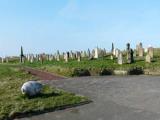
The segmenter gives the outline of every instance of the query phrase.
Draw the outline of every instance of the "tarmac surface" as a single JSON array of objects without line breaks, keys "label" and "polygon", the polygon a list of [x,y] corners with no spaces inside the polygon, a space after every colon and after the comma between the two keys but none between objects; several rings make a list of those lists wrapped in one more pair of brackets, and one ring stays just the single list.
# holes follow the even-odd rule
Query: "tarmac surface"
[{"label": "tarmac surface", "polygon": [[42,81],[53,86],[78,94],[86,96],[93,101],[92,103],[72,108],[63,110],[56,111],[29,117],[23,118],[20,120],[160,120],[160,76],[147,76],[144,75],[140,76],[120,76],[88,77],[72,78],[60,80],[53,80],[55,81],[48,80]]}]

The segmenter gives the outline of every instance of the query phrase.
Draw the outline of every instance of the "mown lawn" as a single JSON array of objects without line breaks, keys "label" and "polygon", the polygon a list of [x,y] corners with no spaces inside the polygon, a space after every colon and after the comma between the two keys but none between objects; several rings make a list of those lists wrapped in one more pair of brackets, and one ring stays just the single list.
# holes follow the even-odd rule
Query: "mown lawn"
[{"label": "mown lawn", "polygon": [[63,106],[70,105],[74,105],[82,102],[87,101],[87,98],[81,96],[77,96],[74,94],[70,93],[60,90],[55,89],[45,85],[41,94],[33,98],[29,98],[21,94],[21,93],[20,89],[23,83],[29,80],[31,80],[36,79],[36,78],[26,73],[21,71],[13,66],[5,65],[0,64],[0,119],[7,119],[17,117],[15,116],[23,113],[24,114],[28,114],[44,112],[50,110],[58,109],[59,108]]}]

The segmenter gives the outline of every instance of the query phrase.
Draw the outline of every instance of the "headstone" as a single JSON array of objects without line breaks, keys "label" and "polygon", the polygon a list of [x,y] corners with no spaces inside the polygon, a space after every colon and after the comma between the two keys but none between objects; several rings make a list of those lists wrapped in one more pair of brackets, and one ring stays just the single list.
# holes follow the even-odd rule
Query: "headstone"
[{"label": "headstone", "polygon": [[132,56],[137,57],[137,52],[138,51],[134,50],[134,55]]},{"label": "headstone", "polygon": [[44,62],[44,56],[46,55],[42,54],[41,53],[40,58],[41,64],[45,63]]},{"label": "headstone", "polygon": [[114,58],[112,54],[111,55],[110,59],[113,60]]},{"label": "headstone", "polygon": [[42,89],[43,85],[40,83],[36,81],[29,81],[27,82],[26,82],[22,85],[21,90],[22,94],[24,94],[30,96],[34,96],[40,93]]},{"label": "headstone", "polygon": [[81,60],[81,53],[79,52],[77,52],[77,59],[79,63]]},{"label": "headstone", "polygon": [[151,63],[151,57],[148,53],[146,56],[146,62]]},{"label": "headstone", "polygon": [[122,65],[123,64],[123,60],[122,53],[121,51],[118,55],[118,64]]},{"label": "headstone", "polygon": [[2,56],[2,63],[4,63],[4,58]]},{"label": "headstone", "polygon": [[103,50],[103,56],[106,56],[107,54],[107,52],[105,48]]},{"label": "headstone", "polygon": [[30,55],[30,63],[33,63],[34,61],[34,56],[32,55]]},{"label": "headstone", "polygon": [[127,45],[127,63],[129,63],[130,64],[134,62],[134,55],[133,57],[134,51],[130,48],[130,44],[128,42]]},{"label": "headstone", "polygon": [[68,57],[69,59],[68,52],[64,54],[65,63],[66,62],[68,62]]},{"label": "headstone", "polygon": [[87,54],[90,59],[91,55],[91,54],[89,49],[88,48]]},{"label": "headstone", "polygon": [[112,43],[111,53],[114,54],[113,51],[114,53],[114,44]]},{"label": "headstone", "polygon": [[120,51],[121,50],[117,49],[116,48],[115,53],[116,58],[118,58],[118,56],[120,52]]},{"label": "headstone", "polygon": [[148,54],[149,54],[152,59],[153,57],[153,49],[154,51],[153,47],[149,47],[148,50]]},{"label": "headstone", "polygon": [[144,49],[142,43],[141,42],[137,45],[136,46],[136,50],[138,54],[139,57],[143,57],[144,55]]},{"label": "headstone", "polygon": [[94,58],[95,54],[95,50],[93,48],[91,56],[92,57]]},{"label": "headstone", "polygon": [[60,55],[59,51],[57,51],[56,60],[59,61],[60,61]]},{"label": "headstone", "polygon": [[99,51],[98,47],[96,48],[95,49],[95,53],[94,58],[97,58],[95,59],[99,58]]},{"label": "headstone", "polygon": [[[9,62],[9,58],[8,57],[4,58],[6,59],[6,63],[8,63]],[[22,62],[23,64],[23,60],[22,58]]]},{"label": "headstone", "polygon": [[143,57],[144,55],[144,48],[139,48],[138,55],[139,53],[139,57]]}]

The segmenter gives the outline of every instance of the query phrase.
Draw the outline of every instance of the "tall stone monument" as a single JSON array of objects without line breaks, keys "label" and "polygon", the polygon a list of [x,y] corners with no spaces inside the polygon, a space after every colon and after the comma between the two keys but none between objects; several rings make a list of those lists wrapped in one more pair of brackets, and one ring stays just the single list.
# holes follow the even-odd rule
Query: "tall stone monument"
[{"label": "tall stone monument", "polygon": [[23,51],[23,47],[21,45],[21,49],[20,58],[20,63],[24,63],[24,56]]}]

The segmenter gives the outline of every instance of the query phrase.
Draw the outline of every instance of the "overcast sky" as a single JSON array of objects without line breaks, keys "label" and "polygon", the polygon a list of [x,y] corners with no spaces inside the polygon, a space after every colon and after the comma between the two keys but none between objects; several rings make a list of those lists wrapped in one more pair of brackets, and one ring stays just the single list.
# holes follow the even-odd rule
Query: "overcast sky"
[{"label": "overcast sky", "polygon": [[0,0],[0,55],[20,55],[20,46],[22,45],[24,49],[24,53],[39,53],[43,52],[50,53],[56,52],[56,50],[64,51],[71,50],[86,50],[89,48],[93,48],[97,46],[111,50],[111,43],[114,42],[116,47],[122,49],[126,47],[126,43],[129,42],[131,43],[131,47],[135,47],[136,43],[142,42],[144,47],[151,45],[156,47],[160,47],[160,0]]}]

